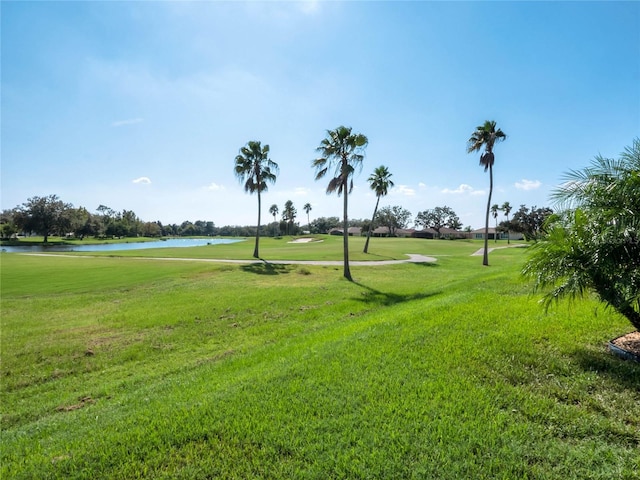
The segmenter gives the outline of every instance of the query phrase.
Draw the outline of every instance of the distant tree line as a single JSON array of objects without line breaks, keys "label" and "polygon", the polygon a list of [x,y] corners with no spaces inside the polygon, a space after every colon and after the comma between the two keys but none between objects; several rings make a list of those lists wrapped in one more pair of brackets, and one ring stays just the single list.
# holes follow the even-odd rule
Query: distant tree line
[{"label": "distant tree line", "polygon": [[237,226],[216,227],[214,222],[199,220],[194,222],[185,221],[180,224],[163,224],[159,221],[143,221],[131,210],[116,211],[104,205],[100,205],[93,213],[83,207],[76,207],[63,201],[56,194],[43,197],[32,197],[22,204],[11,209],[3,211],[0,215],[0,235],[4,240],[18,234],[44,236],[44,243],[48,241],[49,236],[73,237],[82,239],[86,237],[104,238],[125,237],[201,236],[249,236],[255,234],[255,227]]},{"label": "distant tree line", "polygon": [[[69,236],[81,239],[87,237],[104,238],[127,237],[208,236],[227,236],[250,237],[256,234],[256,226],[226,225],[218,228],[213,221],[185,221],[179,224],[164,224],[160,221],[143,221],[131,210],[116,211],[104,205],[99,205],[95,212],[91,212],[84,207],[76,207],[59,199],[55,194],[42,197],[33,197],[15,208],[3,211],[0,215],[0,235],[4,240],[16,234],[44,236],[46,242],[51,235],[63,237]],[[311,205],[307,203],[303,208],[307,215],[307,224],[302,226],[296,221],[297,211],[292,201],[288,199],[282,210],[281,218],[276,218],[280,210],[274,203],[269,210],[275,221],[260,226],[260,235],[275,237],[282,235],[325,234],[336,228],[342,228],[343,222],[338,216],[320,217],[309,220]],[[529,207],[523,204],[510,220],[501,222],[498,226],[498,232],[521,232],[527,240],[538,240],[544,232],[544,222],[553,212],[548,208]],[[390,237],[394,236],[397,230],[408,228],[412,221],[411,212],[398,205],[377,208],[373,222],[369,219],[348,219],[348,227],[360,227],[363,234],[367,234],[379,226],[388,227]],[[455,211],[448,206],[420,211],[413,220],[416,228],[431,228],[439,234],[442,227],[461,230],[462,225]]]},{"label": "distant tree line", "polygon": [[504,232],[514,232],[521,233],[527,241],[538,241],[546,232],[545,226],[549,218],[553,213],[553,209],[546,207],[539,207],[535,206],[529,207],[525,205],[521,205],[519,209],[513,216],[511,220],[501,222],[498,226],[498,230]]}]

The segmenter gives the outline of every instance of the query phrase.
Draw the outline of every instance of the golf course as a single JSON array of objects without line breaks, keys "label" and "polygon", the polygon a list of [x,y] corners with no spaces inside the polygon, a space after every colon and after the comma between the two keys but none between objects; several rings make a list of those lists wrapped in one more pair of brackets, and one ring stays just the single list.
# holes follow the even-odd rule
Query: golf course
[{"label": "golf course", "polygon": [[[352,283],[342,276],[342,236],[314,235],[307,241],[285,238],[261,238],[259,260],[253,259],[253,240],[196,247],[40,254],[1,253],[1,428],[0,479],[640,479],[640,363],[623,360],[609,353],[607,341],[634,330],[625,318],[592,298],[558,302],[545,311],[530,283],[520,274],[531,248],[500,248],[490,252],[488,268],[476,254],[483,241],[372,237],[368,255],[363,253],[364,237],[349,238]],[[427,257],[430,261],[407,262],[409,255]],[[506,241],[490,242],[489,247],[507,247]]]}]

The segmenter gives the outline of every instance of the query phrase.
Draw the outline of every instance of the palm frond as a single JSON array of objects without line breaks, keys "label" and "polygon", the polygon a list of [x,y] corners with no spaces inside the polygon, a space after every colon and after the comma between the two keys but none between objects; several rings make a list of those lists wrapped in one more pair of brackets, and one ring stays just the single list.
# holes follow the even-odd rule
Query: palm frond
[{"label": "palm frond", "polygon": [[554,192],[554,198],[566,208],[553,217],[547,236],[532,251],[532,255],[522,271],[525,275],[534,278],[536,288],[552,287],[545,297],[547,305],[553,300],[565,297],[573,298],[589,291],[595,292],[600,300],[623,315],[635,326],[640,329],[640,142],[636,139],[632,147],[627,149],[617,160],[596,156],[589,166],[581,170],[568,172],[565,176],[565,183]]},{"label": "palm frond", "polygon": [[359,134],[352,134],[352,129],[349,127],[341,126],[333,130],[328,130],[327,135],[321,142],[316,151],[320,152],[322,156],[311,163],[316,170],[315,180],[323,178],[333,168],[334,174],[327,188],[327,193],[339,192],[340,195],[345,187],[339,183],[346,184],[348,180],[355,172],[356,168],[361,169],[364,156],[361,152],[368,142],[366,136]]},{"label": "palm frond", "polygon": [[480,160],[480,166],[484,166],[484,170],[485,172],[491,167],[494,165],[494,154],[491,152],[486,152],[481,155]]},{"label": "palm frond", "polygon": [[327,187],[326,192],[328,194],[334,193],[334,192],[338,191],[339,195],[341,193],[342,189],[342,179],[338,177],[333,177],[330,181]]}]

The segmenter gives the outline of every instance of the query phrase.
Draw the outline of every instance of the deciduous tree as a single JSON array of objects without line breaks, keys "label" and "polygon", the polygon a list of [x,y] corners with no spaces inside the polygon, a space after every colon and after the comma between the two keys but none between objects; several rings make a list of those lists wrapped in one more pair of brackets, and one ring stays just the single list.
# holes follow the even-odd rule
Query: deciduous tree
[{"label": "deciduous tree", "polygon": [[324,234],[328,233],[330,229],[337,227],[340,223],[339,217],[319,217],[314,219],[314,222],[311,223],[311,233],[320,233]]},{"label": "deciduous tree", "polygon": [[456,230],[460,229],[462,225],[457,215],[453,209],[447,206],[442,207],[436,207],[433,209],[429,209],[418,213],[414,221],[415,225],[427,228],[431,228],[437,232],[438,237],[440,237],[440,230],[445,227]]},{"label": "deciduous tree", "polygon": [[387,206],[380,208],[375,219],[375,223],[385,226],[389,229],[389,236],[395,236],[397,229],[407,227],[412,215],[411,212],[400,206]]},{"label": "deciduous tree", "polygon": [[60,200],[57,195],[52,194],[45,197],[33,197],[28,199],[19,209],[19,213],[16,218],[21,229],[25,231],[33,232],[44,237],[44,243],[48,243],[48,238],[51,233],[58,232],[64,221],[64,212],[73,206]]},{"label": "deciduous tree", "polygon": [[548,217],[553,214],[553,210],[548,207],[543,207],[539,208],[536,206],[528,207],[523,204],[509,222],[502,222],[503,228],[519,233],[522,233],[527,241],[536,240],[544,234],[544,226]]}]

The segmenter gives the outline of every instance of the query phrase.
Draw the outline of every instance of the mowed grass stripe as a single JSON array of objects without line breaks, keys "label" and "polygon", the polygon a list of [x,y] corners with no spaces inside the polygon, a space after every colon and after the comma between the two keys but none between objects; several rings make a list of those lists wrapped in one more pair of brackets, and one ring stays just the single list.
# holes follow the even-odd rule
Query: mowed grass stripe
[{"label": "mowed grass stripe", "polygon": [[[186,265],[168,275],[161,264],[138,262],[148,273],[124,286],[115,281],[105,290],[96,285],[93,291],[49,293],[49,307],[60,312],[47,333],[52,350],[62,354],[51,361],[60,369],[87,362],[87,369],[3,391],[3,473],[19,478],[42,477],[69,478],[445,478],[636,478],[638,457],[638,367],[609,357],[602,341],[628,328],[622,319],[594,309],[594,302],[582,302],[544,314],[517,274],[523,252],[510,250],[493,256],[493,267],[480,268],[478,259],[466,256],[443,258],[435,266],[411,265],[352,269],[358,283],[345,282],[334,267],[288,267],[268,275],[238,266]],[[27,315],[35,298],[4,295],[5,279],[10,276],[3,259],[3,328],[31,330],[40,323]],[[30,369],[7,353],[3,334],[3,373],[9,362],[11,375],[3,375],[3,386]],[[82,350],[90,338],[116,334],[119,340],[87,357]],[[87,321],[76,316],[104,303],[111,296],[120,310],[106,310]],[[89,398],[78,410],[56,411],[56,406],[80,404],[82,398]],[[18,341],[9,348],[16,354],[29,349]],[[12,302],[13,315],[5,316],[5,302]],[[81,329],[67,337],[60,334],[74,326]],[[62,259],[39,259],[45,267]]]}]

